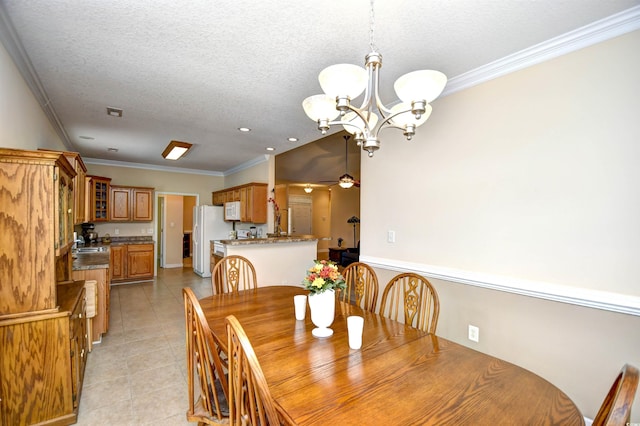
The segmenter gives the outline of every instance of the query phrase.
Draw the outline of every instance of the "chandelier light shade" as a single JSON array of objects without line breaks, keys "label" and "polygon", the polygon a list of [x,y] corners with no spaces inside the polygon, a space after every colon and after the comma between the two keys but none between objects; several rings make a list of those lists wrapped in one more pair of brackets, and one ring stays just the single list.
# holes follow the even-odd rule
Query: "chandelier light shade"
[{"label": "chandelier light shade", "polygon": [[[339,64],[330,66],[321,71],[318,78],[324,94],[310,96],[303,101],[303,108],[308,117],[315,121],[322,134],[326,134],[332,125],[342,125],[349,133],[353,134],[356,141],[371,157],[380,146],[379,134],[382,129],[391,127],[402,131],[407,140],[411,140],[417,128],[426,122],[432,111],[430,103],[442,93],[447,82],[447,77],[441,72],[433,70],[421,70],[410,72],[398,78],[394,85],[395,92],[400,100],[389,107],[383,104],[378,93],[379,75],[382,64],[382,55],[376,51],[373,40],[374,26],[374,0],[370,1],[370,52],[365,58],[365,68],[349,64]],[[352,101],[364,92],[364,98],[360,107],[353,106]]]},{"label": "chandelier light shade", "polygon": [[191,148],[192,144],[185,142],[175,141],[171,141],[169,145],[165,149],[162,154],[163,157],[168,160],[177,160],[183,156]]},{"label": "chandelier light shade", "polygon": [[305,193],[310,193],[314,190],[313,189],[310,184],[307,184],[304,188]]}]

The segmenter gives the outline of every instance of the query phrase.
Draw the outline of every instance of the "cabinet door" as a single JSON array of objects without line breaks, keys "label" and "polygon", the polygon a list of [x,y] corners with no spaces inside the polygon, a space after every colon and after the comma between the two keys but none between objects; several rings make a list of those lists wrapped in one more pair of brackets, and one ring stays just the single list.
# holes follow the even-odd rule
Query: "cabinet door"
[{"label": "cabinet door", "polygon": [[128,271],[127,278],[152,278],[154,271],[154,257],[153,244],[130,244],[127,248],[127,265]]},{"label": "cabinet door", "polygon": [[267,222],[267,185],[257,185],[250,188],[252,189],[251,196],[251,221],[256,224],[261,224]]},{"label": "cabinet door", "polygon": [[110,271],[112,280],[120,280],[125,279],[127,275],[126,266],[126,258],[127,248],[126,244],[121,246],[110,246]]},{"label": "cabinet door", "polygon": [[69,319],[71,354],[72,392],[72,400],[74,409],[78,407],[80,390],[82,386],[87,353],[88,353],[87,346],[86,315],[86,304],[83,296],[72,313]]},{"label": "cabinet door", "polygon": [[213,192],[212,195],[212,201],[213,205],[220,206],[222,206],[226,200],[226,196],[224,192]]},{"label": "cabinet door", "polygon": [[252,192],[250,187],[244,187],[240,189],[240,218],[241,222],[251,222],[251,200],[250,202]]},{"label": "cabinet door", "polygon": [[132,188],[133,210],[133,221],[145,221],[149,222],[153,220],[153,190],[142,188]]},{"label": "cabinet door", "polygon": [[110,196],[109,200],[110,210],[110,221],[131,221],[131,193],[130,188],[115,186],[112,185],[110,189]]},{"label": "cabinet door", "polygon": [[110,179],[95,176],[91,176],[91,187],[92,191],[91,196],[91,219],[93,222],[108,221],[110,188]]}]

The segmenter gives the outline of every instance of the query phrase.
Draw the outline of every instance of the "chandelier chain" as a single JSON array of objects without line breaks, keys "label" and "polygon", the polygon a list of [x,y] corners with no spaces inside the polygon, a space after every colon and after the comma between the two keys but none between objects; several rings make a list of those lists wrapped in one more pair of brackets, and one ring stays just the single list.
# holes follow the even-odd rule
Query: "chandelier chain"
[{"label": "chandelier chain", "polygon": [[370,3],[370,48],[371,52],[373,52],[377,51],[375,46],[374,37],[375,23],[374,4],[374,0],[371,0]]}]

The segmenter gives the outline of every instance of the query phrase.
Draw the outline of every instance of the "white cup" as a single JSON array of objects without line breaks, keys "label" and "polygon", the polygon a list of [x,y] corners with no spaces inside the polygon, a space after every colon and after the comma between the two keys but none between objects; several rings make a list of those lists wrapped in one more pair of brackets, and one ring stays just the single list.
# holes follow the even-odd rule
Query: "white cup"
[{"label": "white cup", "polygon": [[305,295],[295,295],[294,298],[295,314],[296,320],[304,320],[305,318],[306,310],[307,296]]},{"label": "white cup", "polygon": [[348,333],[349,347],[352,349],[360,349],[362,345],[362,338],[363,330],[364,318],[360,316],[347,316],[347,323]]}]

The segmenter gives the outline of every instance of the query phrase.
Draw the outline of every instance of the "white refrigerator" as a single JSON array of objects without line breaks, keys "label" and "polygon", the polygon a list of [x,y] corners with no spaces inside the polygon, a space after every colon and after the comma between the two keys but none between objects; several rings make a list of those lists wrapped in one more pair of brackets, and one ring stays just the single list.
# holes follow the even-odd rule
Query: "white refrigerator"
[{"label": "white refrigerator", "polygon": [[210,240],[215,240],[228,239],[229,233],[232,229],[232,223],[224,221],[224,208],[221,206],[199,205],[194,207],[193,230],[192,236],[193,240],[193,268],[195,273],[202,277],[211,277],[210,264]]}]

